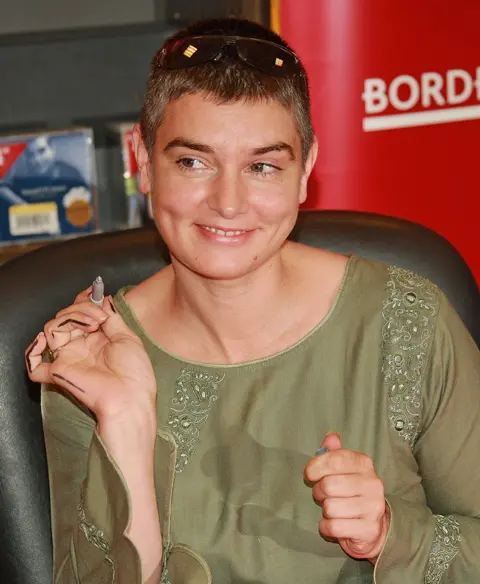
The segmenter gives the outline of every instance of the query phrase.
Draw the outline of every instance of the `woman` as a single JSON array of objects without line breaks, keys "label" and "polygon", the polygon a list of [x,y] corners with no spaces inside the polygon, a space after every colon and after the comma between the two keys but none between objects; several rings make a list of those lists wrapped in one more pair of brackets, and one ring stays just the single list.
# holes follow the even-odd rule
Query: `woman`
[{"label": "woman", "polygon": [[[51,489],[55,582],[186,583],[414,583],[479,582],[480,566],[479,476],[473,465],[479,438],[480,368],[479,352],[443,294],[429,282],[407,271],[285,241],[296,220],[317,151],[310,116],[305,70],[279,37],[256,24],[233,19],[199,23],[176,35],[153,60],[136,146],[141,191],[151,192],[156,224],[170,251],[172,264],[138,286],[124,289],[98,307],[89,301],[89,289],[46,325],[26,354],[31,378],[44,384],[43,410]],[[41,360],[48,346],[54,361]]]}]

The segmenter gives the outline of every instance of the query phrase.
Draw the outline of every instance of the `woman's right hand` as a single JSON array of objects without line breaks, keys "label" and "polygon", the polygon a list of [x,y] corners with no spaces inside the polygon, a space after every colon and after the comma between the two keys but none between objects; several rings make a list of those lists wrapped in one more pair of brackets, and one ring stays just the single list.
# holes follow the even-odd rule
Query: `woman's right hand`
[{"label": "woman's right hand", "polygon": [[[158,573],[162,560],[162,537],[155,490],[155,446],[157,426],[156,413],[156,383],[152,365],[140,339],[129,329],[115,309],[111,297],[105,297],[102,309],[89,300],[90,288],[77,296],[74,304],[63,310],[47,323],[26,352],[26,360],[30,378],[36,382],[57,384],[70,393],[94,413],[97,419],[97,431],[110,456],[116,463],[128,490],[130,505],[129,523],[125,533],[138,551],[142,565],[142,571],[146,578]],[[48,347],[54,358],[50,364],[43,361],[42,353]]]},{"label": "woman's right hand", "polygon": [[[152,365],[141,341],[125,323],[116,310],[111,297],[105,297],[102,309],[89,300],[91,287],[78,295],[73,305],[59,312],[54,319],[48,322],[27,350],[25,356],[30,379],[36,382],[56,384],[64,388],[94,413],[100,423],[121,416],[138,405],[154,413],[156,398],[156,383]],[[49,348],[54,358],[51,363],[43,362],[42,353]]]}]

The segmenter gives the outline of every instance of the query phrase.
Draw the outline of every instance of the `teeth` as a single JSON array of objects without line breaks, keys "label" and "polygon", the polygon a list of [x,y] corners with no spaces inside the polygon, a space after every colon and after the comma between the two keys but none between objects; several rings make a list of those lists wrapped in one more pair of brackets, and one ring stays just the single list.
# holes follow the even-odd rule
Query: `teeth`
[{"label": "teeth", "polygon": [[218,234],[222,236],[230,237],[243,234],[246,231],[226,231],[206,226],[202,226],[205,230]]}]

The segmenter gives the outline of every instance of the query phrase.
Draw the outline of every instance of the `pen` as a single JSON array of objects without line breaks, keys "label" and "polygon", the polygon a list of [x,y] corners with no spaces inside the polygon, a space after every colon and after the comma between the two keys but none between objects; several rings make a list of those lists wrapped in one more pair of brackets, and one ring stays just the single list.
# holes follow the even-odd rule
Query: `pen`
[{"label": "pen", "polygon": [[101,276],[98,276],[93,283],[92,288],[90,299],[93,303],[99,306],[103,306],[104,294],[104,284]]},{"label": "pen", "polygon": [[316,452],[315,456],[319,456],[328,452],[328,448],[324,447],[321,448],[316,451]]}]

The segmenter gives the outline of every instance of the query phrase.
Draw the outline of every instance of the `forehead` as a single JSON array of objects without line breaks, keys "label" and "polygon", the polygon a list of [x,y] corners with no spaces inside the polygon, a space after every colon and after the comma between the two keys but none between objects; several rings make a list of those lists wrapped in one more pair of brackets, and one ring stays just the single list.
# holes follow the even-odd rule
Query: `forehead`
[{"label": "forehead", "polygon": [[200,93],[185,95],[168,103],[165,109],[162,123],[157,130],[156,141],[161,142],[166,142],[178,136],[186,137],[205,142],[228,142],[245,143],[245,147],[262,145],[266,143],[287,142],[294,148],[301,149],[301,141],[297,126],[296,120],[292,112],[275,100],[261,101],[250,101],[242,100],[224,103],[220,103],[211,97]]}]

